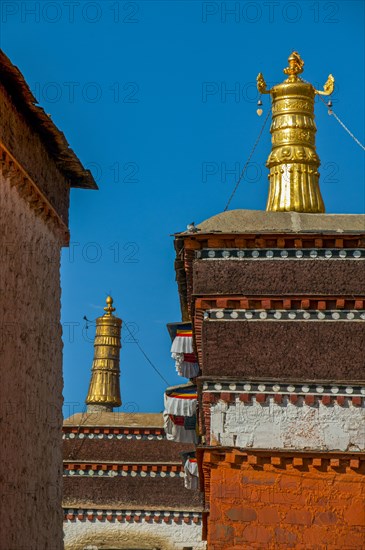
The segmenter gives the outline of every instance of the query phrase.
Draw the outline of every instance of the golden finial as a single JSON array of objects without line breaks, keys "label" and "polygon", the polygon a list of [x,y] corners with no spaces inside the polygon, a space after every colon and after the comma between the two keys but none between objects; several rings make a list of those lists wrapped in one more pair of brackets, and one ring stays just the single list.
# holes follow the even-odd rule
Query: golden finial
[{"label": "golden finial", "polygon": [[289,79],[287,80],[291,81],[296,80],[297,75],[302,73],[303,71],[304,63],[297,51],[293,51],[291,55],[290,55],[288,59],[289,67],[286,68],[282,71],[286,74],[289,75]]},{"label": "golden finial", "polygon": [[113,298],[111,296],[107,296],[106,300],[107,306],[108,307],[104,307],[104,311],[108,312],[105,314],[108,315],[112,315],[112,314],[115,310],[114,306],[113,308],[112,306],[113,302]]},{"label": "golden finial", "polygon": [[121,344],[121,330],[122,320],[112,314],[116,309],[112,307],[113,301],[112,297],[108,296],[106,300],[107,305],[104,309],[106,313],[102,316],[96,319],[96,331],[94,343],[94,357],[92,367],[92,374],[87,397],[86,402],[88,406],[88,412],[101,411],[112,411],[113,407],[117,407],[121,405],[119,378],[120,376],[119,359]]},{"label": "golden finial", "polygon": [[286,80],[268,90],[263,76],[260,72],[257,78],[257,87],[260,93],[265,94],[271,93],[272,103],[272,123],[270,131],[272,135],[272,149],[266,165],[270,169],[269,178],[270,185],[266,211],[292,211],[314,213],[323,213],[325,209],[319,186],[319,171],[320,161],[315,149],[315,138],[316,128],[314,120],[314,99],[316,94],[328,95],[334,91],[334,78],[330,74],[322,92],[317,90],[309,83],[297,76],[303,72],[304,63],[298,52],[293,51],[288,60],[288,66],[283,72],[289,76]]}]

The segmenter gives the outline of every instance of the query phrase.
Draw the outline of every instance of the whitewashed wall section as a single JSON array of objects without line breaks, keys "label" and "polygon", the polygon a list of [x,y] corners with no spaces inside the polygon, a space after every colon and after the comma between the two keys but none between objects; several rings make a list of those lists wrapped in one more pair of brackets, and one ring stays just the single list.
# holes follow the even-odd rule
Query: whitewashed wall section
[{"label": "whitewashed wall section", "polygon": [[282,403],[278,404],[270,397],[263,403],[258,403],[254,397],[249,403],[244,403],[237,397],[229,403],[220,400],[211,405],[211,443],[229,446],[274,449],[357,451],[365,451],[365,409],[363,401],[360,407],[352,405],[351,399],[345,406],[340,406],[335,402],[330,406],[324,405],[320,400],[315,406],[307,405],[304,399],[299,397],[297,403],[291,403],[288,397],[283,397]]},{"label": "whitewashed wall section", "polygon": [[158,523],[154,521],[149,522],[141,521],[137,523],[133,522],[103,521],[92,521],[75,519],[64,523],[64,550],[82,550],[89,548],[100,550],[112,548],[124,549],[169,550],[183,550],[187,548],[195,550],[206,550],[206,543],[202,541],[202,528],[200,521],[198,525],[193,523],[187,524],[183,522],[177,524],[172,521],[167,523],[163,521]]}]

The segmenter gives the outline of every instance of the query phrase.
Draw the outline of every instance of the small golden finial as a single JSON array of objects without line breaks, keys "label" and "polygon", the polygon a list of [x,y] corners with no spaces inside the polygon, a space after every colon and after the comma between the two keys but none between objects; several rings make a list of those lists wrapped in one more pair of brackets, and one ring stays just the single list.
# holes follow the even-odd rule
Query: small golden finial
[{"label": "small golden finial", "polygon": [[288,59],[289,67],[286,68],[282,71],[286,74],[289,75],[289,80],[297,79],[297,75],[302,73],[303,72],[304,62],[301,58],[298,52],[294,51],[291,54]]},{"label": "small golden finial", "polygon": [[104,411],[112,411],[113,407],[117,407],[121,405],[120,389],[119,383],[120,371],[119,366],[121,342],[121,332],[122,320],[112,314],[116,309],[112,307],[113,301],[111,296],[107,296],[106,301],[107,306],[104,309],[106,313],[96,319],[96,330],[94,342],[94,357],[92,367],[92,373],[88,393],[86,400],[89,412]]},{"label": "small golden finial", "polygon": [[116,308],[112,307],[113,302],[113,298],[111,296],[107,296],[106,300],[107,306],[108,307],[104,307],[104,311],[106,311],[106,314],[104,315],[108,315],[111,316],[115,309]]}]

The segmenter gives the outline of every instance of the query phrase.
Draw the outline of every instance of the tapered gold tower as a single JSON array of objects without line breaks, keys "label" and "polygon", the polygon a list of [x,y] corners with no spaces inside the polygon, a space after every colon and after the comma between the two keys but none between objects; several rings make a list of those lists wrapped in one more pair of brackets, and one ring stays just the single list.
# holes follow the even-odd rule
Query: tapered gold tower
[{"label": "tapered gold tower", "polygon": [[106,300],[107,305],[104,309],[106,312],[103,316],[96,319],[96,331],[94,343],[94,356],[92,368],[92,374],[88,394],[86,400],[88,412],[105,411],[112,411],[113,407],[117,407],[121,405],[120,389],[119,377],[120,379],[119,359],[121,344],[120,340],[122,320],[112,314],[116,310],[112,306],[113,300],[109,295]]},{"label": "tapered gold tower", "polygon": [[315,147],[314,99],[316,94],[329,95],[334,91],[334,78],[330,74],[322,92],[318,91],[310,84],[301,79],[298,75],[303,72],[304,63],[297,52],[293,52],[288,59],[289,66],[283,70],[289,77],[282,83],[268,90],[264,79],[261,73],[257,76],[257,86],[260,93],[265,94],[271,93],[272,103],[272,123],[271,127],[272,141],[272,149],[266,165],[270,170],[269,177],[269,193],[266,211],[290,211],[314,213],[323,213],[325,209],[319,186],[319,174],[318,170],[320,163]]}]

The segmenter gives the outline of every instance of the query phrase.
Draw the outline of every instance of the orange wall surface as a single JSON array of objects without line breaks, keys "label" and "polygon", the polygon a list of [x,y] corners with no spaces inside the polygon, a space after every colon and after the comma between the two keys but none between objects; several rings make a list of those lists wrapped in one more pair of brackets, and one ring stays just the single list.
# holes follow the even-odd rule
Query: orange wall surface
[{"label": "orange wall surface", "polygon": [[[251,466],[246,462],[238,466],[223,462],[213,465],[205,481],[206,485],[210,483],[210,512],[207,521],[208,550],[272,549],[291,548],[307,550],[312,549],[321,550],[327,549],[355,550],[365,549],[365,473],[364,462],[360,462],[360,467],[353,469],[341,461],[337,468],[335,463],[329,466],[329,461],[322,461],[318,468],[304,461],[303,467],[293,467],[293,461],[284,461],[278,467],[268,463]],[[210,470],[204,467],[205,475]]]}]

